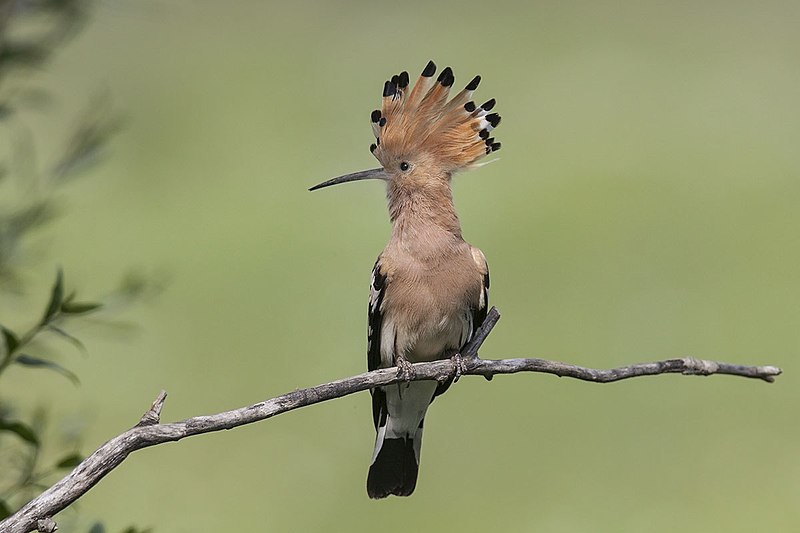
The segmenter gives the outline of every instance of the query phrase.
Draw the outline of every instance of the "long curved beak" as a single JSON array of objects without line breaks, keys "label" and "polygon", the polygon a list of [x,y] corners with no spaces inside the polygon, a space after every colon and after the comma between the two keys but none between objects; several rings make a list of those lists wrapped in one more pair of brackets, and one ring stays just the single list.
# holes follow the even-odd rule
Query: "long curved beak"
[{"label": "long curved beak", "polygon": [[349,174],[333,178],[309,188],[309,191],[313,191],[330,186],[343,183],[355,181],[373,179],[386,180],[387,176],[383,168],[377,168]]}]

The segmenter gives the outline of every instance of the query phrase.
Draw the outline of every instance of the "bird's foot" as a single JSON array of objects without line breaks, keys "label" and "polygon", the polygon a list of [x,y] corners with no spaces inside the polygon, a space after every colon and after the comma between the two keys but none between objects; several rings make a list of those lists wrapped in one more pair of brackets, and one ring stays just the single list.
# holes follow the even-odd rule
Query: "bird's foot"
[{"label": "bird's foot", "polygon": [[397,367],[397,376],[403,379],[406,383],[410,383],[415,374],[412,363],[403,357],[397,357],[395,362]]},{"label": "bird's foot", "polygon": [[453,382],[457,382],[464,373],[465,375],[468,370],[465,358],[458,352],[456,352],[451,356],[451,360],[454,366],[454,373]]}]

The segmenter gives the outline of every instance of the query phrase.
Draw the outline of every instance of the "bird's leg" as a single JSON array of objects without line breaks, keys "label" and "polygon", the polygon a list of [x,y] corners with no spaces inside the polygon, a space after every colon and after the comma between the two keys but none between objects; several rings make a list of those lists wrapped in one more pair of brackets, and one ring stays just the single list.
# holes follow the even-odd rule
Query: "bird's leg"
[{"label": "bird's leg", "polygon": [[401,355],[397,355],[395,358],[395,363],[398,369],[397,372],[397,376],[403,378],[409,384],[415,374],[412,364],[405,357]]}]

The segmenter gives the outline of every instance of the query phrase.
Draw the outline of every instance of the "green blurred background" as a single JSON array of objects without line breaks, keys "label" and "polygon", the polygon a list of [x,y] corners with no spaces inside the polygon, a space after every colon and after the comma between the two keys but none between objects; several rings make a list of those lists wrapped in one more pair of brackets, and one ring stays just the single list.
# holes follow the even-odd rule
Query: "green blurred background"
[{"label": "green blurred background", "polygon": [[378,106],[383,80],[403,69],[418,73],[429,58],[454,68],[458,86],[481,73],[478,102],[495,96],[502,119],[499,161],[453,180],[465,237],[485,251],[492,273],[492,301],[504,315],[481,352],[487,358],[537,356],[601,368],[684,355],[782,367],[786,373],[773,385],[736,378],[661,376],[603,386],[534,374],[464,379],[433,407],[428,418],[419,484],[412,498],[370,502],[363,487],[374,440],[367,392],[294,412],[266,422],[137,452],[60,518],[61,531],[83,531],[98,517],[113,531],[133,523],[165,532],[348,530],[354,531],[487,530],[557,532],[800,531],[800,431],[797,412],[800,339],[800,114],[798,105],[800,4],[796,2],[405,2],[148,2],[99,2],[90,25],[35,77],[53,94],[62,113],[28,113],[32,131],[43,143],[64,137],[72,114],[102,88],[127,120],[103,163],[61,191],[66,215],[40,237],[48,255],[29,276],[28,300],[9,299],[0,307],[10,327],[31,324],[44,304],[56,264],[62,264],[69,284],[89,296],[108,290],[131,266],[168,272],[168,290],[124,315],[140,332],[123,338],[99,326],[79,322],[71,331],[87,343],[88,358],[64,351],[58,360],[81,376],[82,386],[20,368],[9,370],[6,392],[28,406],[51,405],[51,420],[84,424],[83,453],[133,425],[162,387],[170,394],[162,417],[168,421],[225,410],[365,370],[366,301],[370,268],[390,233],[381,183],[371,182],[308,194],[306,187],[335,175],[371,167],[369,112]]}]

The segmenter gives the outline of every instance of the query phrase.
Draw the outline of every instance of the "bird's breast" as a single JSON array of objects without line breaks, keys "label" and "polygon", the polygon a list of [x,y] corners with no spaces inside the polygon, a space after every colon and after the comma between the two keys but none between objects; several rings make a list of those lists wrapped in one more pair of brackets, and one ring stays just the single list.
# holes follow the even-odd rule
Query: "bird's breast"
[{"label": "bird's breast", "polygon": [[434,268],[429,265],[410,264],[394,270],[388,283],[383,306],[384,316],[384,327],[381,344],[382,359],[385,366],[393,366],[395,355],[402,355],[411,362],[430,361],[446,357],[448,351],[458,349],[466,343],[472,330],[472,310],[478,305],[481,289],[481,279],[471,256],[460,255]]}]

